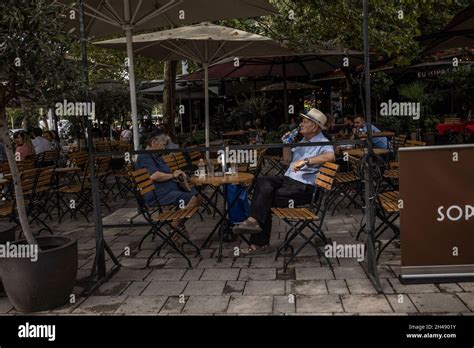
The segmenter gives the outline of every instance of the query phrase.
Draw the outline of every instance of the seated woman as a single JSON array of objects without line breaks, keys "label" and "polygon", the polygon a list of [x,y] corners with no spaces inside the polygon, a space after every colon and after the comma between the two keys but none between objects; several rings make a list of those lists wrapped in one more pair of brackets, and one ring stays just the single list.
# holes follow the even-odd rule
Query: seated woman
[{"label": "seated woman", "polygon": [[30,137],[25,132],[21,131],[14,133],[14,137],[16,146],[15,154],[16,160],[23,161],[29,156],[33,156],[35,154],[35,150],[32,142]]},{"label": "seated woman", "polygon": [[[176,170],[172,172],[160,155],[153,153],[149,154],[140,154],[137,160],[136,169],[146,168],[152,181],[156,182],[154,191],[160,205],[172,205],[177,206],[184,202],[186,208],[193,208],[200,205],[201,201],[196,190],[193,188],[188,192],[184,191],[175,180],[180,176],[187,176],[182,170]],[[146,146],[146,150],[161,150],[165,149],[168,139],[167,134],[161,133],[156,135],[152,135],[147,139]],[[154,197],[153,192],[150,192],[144,197],[147,204],[153,204]]]}]

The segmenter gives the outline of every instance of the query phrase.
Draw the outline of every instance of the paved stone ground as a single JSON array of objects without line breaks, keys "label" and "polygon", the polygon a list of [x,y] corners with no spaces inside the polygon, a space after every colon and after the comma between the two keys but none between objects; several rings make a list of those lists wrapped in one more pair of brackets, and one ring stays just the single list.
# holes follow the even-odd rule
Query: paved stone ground
[{"label": "paved stone ground", "polygon": [[[215,314],[240,315],[254,314],[265,315],[350,315],[381,314],[385,315],[448,314],[474,315],[474,283],[431,284],[425,285],[403,285],[398,281],[400,258],[400,250],[390,246],[380,260],[379,271],[384,290],[384,294],[377,294],[361,265],[354,259],[332,259],[333,269],[329,268],[325,261],[320,261],[312,247],[306,247],[289,267],[287,273],[282,272],[283,258],[274,261],[275,253],[263,256],[250,257],[234,256],[234,247],[244,244],[240,240],[224,244],[224,257],[221,263],[216,262],[218,243],[215,239],[207,249],[202,250],[202,257],[197,257],[190,249],[186,249],[192,263],[193,269],[175,252],[166,248],[160,256],[154,259],[149,268],[144,268],[147,258],[159,242],[149,239],[144,242],[141,251],[137,248],[139,240],[147,231],[147,227],[106,228],[104,232],[106,240],[123,265],[117,273],[88,296],[82,294],[93,264],[95,242],[93,225],[83,220],[66,220],[60,225],[52,223],[53,230],[77,236],[79,240],[79,260],[78,281],[74,291],[76,303],[38,314],[138,315]],[[355,243],[355,236],[360,226],[361,214],[342,209],[333,216],[329,216],[325,224],[326,235],[337,243]],[[204,222],[197,215],[187,224],[193,240],[200,246],[217,221],[204,214]],[[271,245],[276,246],[280,244],[287,230],[285,224],[274,218]],[[17,315],[5,294],[0,294],[0,315]],[[112,203],[112,210],[125,206],[131,207],[135,202],[131,199],[126,203]],[[127,247],[131,250],[130,257],[124,253]],[[111,260],[107,258],[108,269],[112,266]]]}]

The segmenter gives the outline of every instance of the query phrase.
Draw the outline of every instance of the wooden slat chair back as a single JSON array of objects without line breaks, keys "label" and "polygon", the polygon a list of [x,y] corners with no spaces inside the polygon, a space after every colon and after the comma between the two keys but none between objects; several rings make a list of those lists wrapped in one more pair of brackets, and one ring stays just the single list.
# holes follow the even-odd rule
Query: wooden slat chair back
[{"label": "wooden slat chair back", "polygon": [[131,151],[134,149],[133,144],[127,141],[121,140],[120,142],[119,140],[117,147],[118,151],[125,152]]},{"label": "wooden slat chair back", "polygon": [[73,166],[78,167],[83,169],[85,168],[89,158],[87,157],[89,157],[87,152],[74,152],[70,154],[70,161]]},{"label": "wooden slat chair back", "polygon": [[376,207],[378,212],[377,211],[377,215],[382,221],[378,228],[377,226],[375,238],[377,241],[388,227],[393,231],[393,236],[380,249],[377,256],[377,260],[379,259],[382,253],[400,234],[400,227],[394,224],[400,214],[399,202],[400,196],[399,191],[387,191],[381,193],[377,195]]},{"label": "wooden slat chair back", "polygon": [[328,206],[332,206],[332,216],[335,212],[345,201],[348,201],[346,208],[350,208],[352,204],[356,209],[361,207],[359,198],[361,193],[360,178],[358,171],[359,159],[350,155],[348,159],[350,171],[344,172],[337,171],[334,182],[334,189],[331,193],[331,196],[328,202]]},{"label": "wooden slat chair back", "polygon": [[426,146],[426,142],[419,141],[413,140],[407,140],[405,144],[405,147],[413,147],[422,146]]},{"label": "wooden slat chair back", "polygon": [[112,145],[110,141],[100,141],[102,142],[97,142],[95,146],[97,152],[112,152],[113,150],[113,149]]},{"label": "wooden slat chair back", "polygon": [[179,169],[185,169],[188,165],[188,163],[182,152],[175,152],[177,153],[173,153],[176,163]]},{"label": "wooden slat chair back", "polygon": [[[197,165],[200,159],[204,157],[200,151],[190,151],[189,153],[188,151],[190,163],[191,164]],[[193,148],[197,146],[195,146],[190,146],[190,148]]]},{"label": "wooden slat chair back", "polygon": [[27,156],[22,162],[21,160],[22,167],[22,171],[34,169],[36,166],[37,160],[36,156]]},{"label": "wooden slat chair back", "polygon": [[51,186],[53,183],[54,172],[55,166],[49,166],[51,167],[47,167],[41,168],[37,179],[35,192],[38,193],[43,193],[50,190]]},{"label": "wooden slat chair back", "polygon": [[392,142],[394,149],[395,150],[397,150],[399,148],[404,146],[406,141],[407,136],[405,135],[397,135],[392,138]]},{"label": "wooden slat chair back", "polygon": [[162,158],[165,162],[168,167],[169,167],[171,171],[178,170],[179,168],[178,164],[174,155],[172,154],[166,154],[168,155],[163,155]]},{"label": "wooden slat chair back", "polygon": [[110,165],[111,157],[98,157],[96,160],[96,174],[98,178],[102,178],[110,174]]},{"label": "wooden slat chair back", "polygon": [[339,166],[333,163],[327,162],[320,167],[319,172],[319,173],[316,178],[315,185],[327,191],[331,191],[333,186],[334,179],[336,175]]},{"label": "wooden slat chair back", "polygon": [[39,173],[39,170],[35,168],[36,169],[23,170],[21,174],[21,183],[23,191],[24,196],[30,196],[34,194],[35,184],[36,186],[36,180]]}]

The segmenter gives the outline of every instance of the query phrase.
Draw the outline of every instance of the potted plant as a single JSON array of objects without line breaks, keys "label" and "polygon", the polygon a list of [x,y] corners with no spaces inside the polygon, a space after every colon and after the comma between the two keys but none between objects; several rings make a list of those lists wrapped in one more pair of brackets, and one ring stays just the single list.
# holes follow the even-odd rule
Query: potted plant
[{"label": "potted plant", "polygon": [[2,10],[0,14],[0,26],[5,29],[0,34],[0,135],[3,139],[10,169],[15,198],[17,217],[25,239],[13,242],[17,246],[27,244],[32,248],[29,257],[8,257],[0,259],[0,271],[6,294],[16,309],[23,312],[41,311],[65,304],[68,300],[76,280],[77,268],[77,241],[69,237],[59,236],[35,237],[30,228],[24,200],[20,174],[18,169],[10,140],[6,116],[6,107],[13,101],[23,98],[35,101],[47,102],[53,100],[53,92],[60,93],[74,88],[70,84],[79,83],[81,74],[76,64],[66,60],[65,56],[71,42],[62,31],[63,24],[60,14],[61,8],[56,4],[39,0],[20,2],[13,0],[2,1]]}]

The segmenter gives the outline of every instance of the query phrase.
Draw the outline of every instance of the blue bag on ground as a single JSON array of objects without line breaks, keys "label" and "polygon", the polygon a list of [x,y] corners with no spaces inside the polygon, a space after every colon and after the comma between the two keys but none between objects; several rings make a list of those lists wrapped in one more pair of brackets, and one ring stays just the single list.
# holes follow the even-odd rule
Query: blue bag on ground
[{"label": "blue bag on ground", "polygon": [[238,194],[237,200],[234,204],[228,211],[228,217],[231,223],[233,224],[245,221],[248,217],[250,213],[250,205],[248,199],[247,190],[241,185],[231,185],[229,184],[227,188],[227,197],[226,197],[228,208],[230,206]]}]

